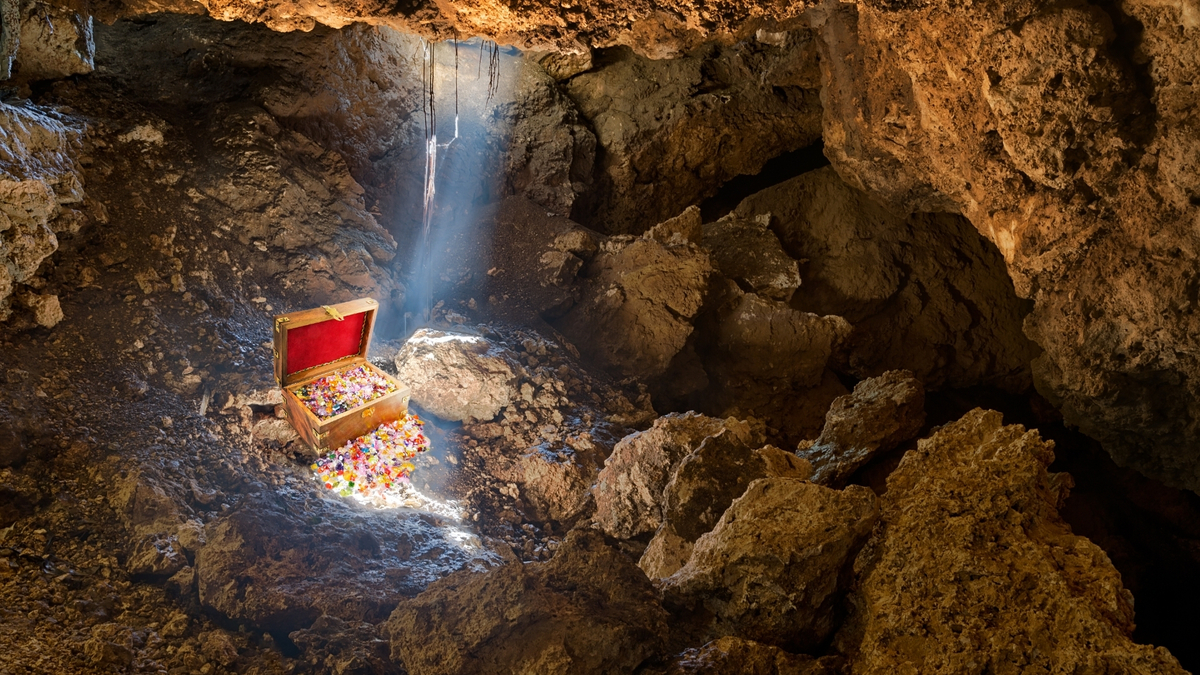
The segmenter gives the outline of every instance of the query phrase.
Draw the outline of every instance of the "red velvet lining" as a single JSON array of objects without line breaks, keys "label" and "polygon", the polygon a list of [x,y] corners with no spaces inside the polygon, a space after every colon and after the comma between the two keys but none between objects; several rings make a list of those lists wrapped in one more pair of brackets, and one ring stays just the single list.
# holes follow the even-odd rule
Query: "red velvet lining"
[{"label": "red velvet lining", "polygon": [[329,363],[345,357],[358,354],[361,349],[367,312],[361,312],[347,316],[341,321],[332,319],[292,329],[287,332],[287,356],[286,367],[289,375],[317,366]]}]

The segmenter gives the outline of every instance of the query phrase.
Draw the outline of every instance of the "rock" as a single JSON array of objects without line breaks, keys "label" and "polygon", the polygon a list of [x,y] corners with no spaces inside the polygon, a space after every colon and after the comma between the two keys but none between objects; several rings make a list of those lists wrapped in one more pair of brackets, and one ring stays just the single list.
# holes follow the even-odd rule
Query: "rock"
[{"label": "rock", "polygon": [[790,444],[818,430],[827,403],[845,390],[827,371],[835,352],[851,332],[851,326],[839,316],[821,316],[796,310],[785,303],[744,292],[730,280],[722,285],[722,295],[714,310],[699,323],[697,348],[709,379],[708,389],[698,394],[707,400],[710,407],[731,414],[760,416]]},{"label": "rock", "polygon": [[723,276],[734,281],[745,290],[766,299],[788,302],[797,288],[801,285],[798,263],[785,253],[776,235],[766,228],[770,222],[770,214],[757,215],[753,220],[731,213],[717,221],[704,226],[702,244],[712,252],[714,262]]},{"label": "rock", "polygon": [[[44,260],[58,249],[58,240],[50,224],[67,205],[77,204],[83,200],[82,180],[75,162],[76,149],[83,131],[83,122],[56,110],[31,104],[15,105],[0,102],[0,127],[9,131],[0,142],[0,229],[4,240],[0,247],[0,321],[9,317],[9,299],[20,284],[31,281]],[[41,309],[39,318],[50,324],[57,314],[53,310],[57,302],[35,296],[34,303]]]},{"label": "rock", "polygon": [[[1166,649],[1137,644],[1130,639],[1134,627],[1132,598],[1105,553],[1088,539],[1074,535],[1056,512],[1071,484],[1070,476],[1046,472],[1055,455],[1050,444],[1019,425],[1003,426],[1000,413],[976,409],[917,444],[889,477],[881,509],[881,522],[855,564],[857,580],[850,598],[852,612],[835,639],[835,648],[850,659],[853,672],[887,672],[958,673],[970,663],[1000,672],[1010,669],[1072,671],[1184,673]],[[914,645],[916,653],[899,645]]]},{"label": "rock", "polygon": [[20,22],[20,45],[16,61],[17,67],[16,78],[25,82],[60,78],[93,72],[95,48],[91,16],[68,7],[25,2]]},{"label": "rock", "polygon": [[171,576],[189,564],[175,536],[149,536],[141,539],[135,546],[128,556],[126,567],[130,574],[138,574],[165,577]]},{"label": "rock", "polygon": [[91,636],[83,642],[82,649],[84,655],[91,664],[112,666],[118,669],[128,668],[132,663],[134,654],[129,645],[130,629],[114,623],[104,623],[92,627]]},{"label": "rock", "polygon": [[323,615],[314,622],[311,627],[291,633],[289,637],[301,650],[307,661],[331,673],[386,675],[402,673],[402,668],[391,661],[389,644],[375,625],[366,622],[348,623],[332,616]]},{"label": "rock", "polygon": [[283,445],[298,439],[298,435],[288,420],[276,418],[266,418],[256,422],[251,431],[251,436],[256,439],[267,441],[273,441]]},{"label": "rock", "polygon": [[449,421],[490,421],[517,395],[513,358],[480,336],[421,329],[412,335],[396,355],[397,378],[412,389],[412,402],[436,416]]},{"label": "rock", "polygon": [[323,613],[349,621],[382,620],[402,597],[415,595],[431,581],[453,570],[479,564],[480,559],[451,541],[449,532],[433,517],[417,514],[379,516],[350,510],[337,502],[288,503],[283,496],[244,498],[241,503],[207,525],[206,542],[196,556],[200,603],[234,621],[248,621],[266,630],[289,632],[310,626]]},{"label": "rock", "polygon": [[[818,84],[814,44],[804,31],[798,31],[786,50],[742,40],[729,46],[710,43],[673,58],[653,60],[624,49],[607,50],[597,66],[566,81],[565,88],[595,131],[598,145],[597,173],[593,187],[580,198],[573,214],[582,224],[607,234],[637,234],[677,214],[688,205],[698,204],[735,176],[757,174],[769,158],[810,145],[820,138]],[[633,40],[639,49],[645,49],[652,39]]]},{"label": "rock", "polygon": [[198,637],[201,653],[208,659],[224,667],[229,667],[237,660],[238,654],[237,646],[226,631],[218,629],[201,633]]},{"label": "rock", "polygon": [[605,542],[602,534],[577,529],[570,533],[549,563],[508,564],[485,573],[457,573],[436,582],[416,598],[399,603],[388,622],[393,654],[414,675],[496,672],[553,674],[630,672],[663,647],[668,628],[665,613],[656,601],[654,589],[644,575],[624,556]]},{"label": "rock", "polygon": [[840,660],[836,657],[824,657],[820,659],[805,655],[791,654],[776,647],[726,635],[699,648],[688,649],[674,659],[663,675],[839,675],[843,672]]},{"label": "rock", "polygon": [[876,499],[870,490],[856,485],[837,491],[794,478],[770,478],[755,481],[723,514],[714,529],[697,540],[692,557],[684,567],[661,583],[665,605],[678,617],[698,623],[711,637],[730,635],[769,644],[791,651],[804,651],[816,647],[838,627],[841,596],[850,583],[852,561],[870,533],[878,515]]},{"label": "rock", "polygon": [[878,377],[866,379],[856,384],[852,394],[835,399],[826,416],[825,426],[815,442],[802,443],[797,453],[811,463],[813,470],[812,481],[835,487],[842,485],[847,478],[879,452],[885,452],[916,435],[925,423],[924,388],[910,371],[889,371]]},{"label": "rock", "polygon": [[535,51],[527,52],[527,56],[544,68],[548,74],[557,81],[568,80],[576,75],[591,69],[593,65],[593,55],[591,49],[581,45],[576,52],[562,51]]},{"label": "rock", "polygon": [[682,414],[672,413],[656,419],[649,429],[631,434],[618,442],[605,462],[592,490],[596,503],[596,510],[593,520],[602,531],[615,538],[628,539],[656,531],[662,523],[661,509],[663,492],[677,465],[707,438],[730,426],[746,424],[732,419],[722,420],[690,412]]},{"label": "rock", "polygon": [[34,321],[40,326],[47,328],[52,328],[65,318],[57,295],[25,293],[18,296],[18,302],[33,313]]},{"label": "rock", "polygon": [[793,306],[805,311],[844,317],[852,326],[833,367],[862,380],[898,368],[910,370],[929,388],[993,385],[1019,392],[1029,387],[1029,362],[1038,352],[1020,330],[1027,306],[1017,298],[1000,254],[962,218],[946,214],[897,217],[845,183],[830,168],[824,168],[796,177],[744,199],[734,212],[746,219],[769,218],[788,256],[803,261],[804,286],[797,291]]},{"label": "rock", "polygon": [[678,464],[663,492],[662,501],[663,522],[638,563],[650,579],[660,579],[672,575],[687,563],[692,554],[695,542],[714,527],[731,503],[742,495],[753,481],[763,478],[786,477],[807,480],[813,472],[807,461],[772,446],[751,449],[758,444],[735,428],[728,428],[704,440],[699,447]]},{"label": "rock", "polygon": [[688,242],[703,244],[703,224],[700,208],[694,205],[689,207],[680,214],[664,221],[650,228],[644,233],[645,237],[657,240],[668,245],[676,245]]},{"label": "rock", "polygon": [[699,312],[707,293],[709,278],[713,271],[708,255],[693,244],[666,245],[652,238],[610,240],[585,268],[580,301],[554,325],[588,357],[621,374],[646,379],[664,373],[693,330],[693,320]]}]

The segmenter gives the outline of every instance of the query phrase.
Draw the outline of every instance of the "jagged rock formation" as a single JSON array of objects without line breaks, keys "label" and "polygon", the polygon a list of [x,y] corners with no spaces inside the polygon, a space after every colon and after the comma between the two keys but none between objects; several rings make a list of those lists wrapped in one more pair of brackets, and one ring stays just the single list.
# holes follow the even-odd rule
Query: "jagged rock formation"
[{"label": "jagged rock formation", "polygon": [[762,441],[738,426],[729,426],[704,440],[695,450],[679,462],[662,492],[662,523],[649,543],[638,564],[651,579],[662,579],[673,574],[686,564],[691,557],[696,541],[715,526],[717,521],[733,501],[742,495],[754,480],[771,477],[785,477],[805,480],[811,476],[811,468],[806,461],[772,446],[752,449]]},{"label": "jagged rock formation", "polygon": [[413,675],[426,675],[491,672],[532,673],[629,673],[663,647],[668,630],[667,615],[658,604],[652,585],[628,559],[604,542],[603,535],[579,529],[568,536],[550,563],[510,564],[482,574],[458,573],[436,582],[415,599],[400,603],[388,621],[393,653]]},{"label": "jagged rock formation", "polygon": [[815,648],[838,627],[841,596],[849,581],[852,560],[870,533],[877,517],[876,499],[869,489],[854,485],[840,492],[794,478],[767,478],[751,483],[745,493],[730,505],[712,531],[699,538],[687,565],[661,583],[665,605],[678,616],[701,625],[710,637],[730,635],[778,646],[792,652]]},{"label": "jagged rock formation", "polygon": [[1002,426],[1000,413],[976,410],[917,444],[889,478],[878,527],[855,563],[856,583],[850,597],[853,611],[834,642],[837,649],[850,658],[853,673],[888,672],[957,673],[968,667],[997,670],[1034,668],[1067,672],[1081,668],[1162,673],[1185,673],[1166,650],[1135,644],[1129,637],[1133,628],[1133,600],[1103,551],[1085,538],[1074,536],[1056,512],[1071,484],[1070,476],[1046,472],[1054,457],[1052,446],[1021,426]]},{"label": "jagged rock formation", "polygon": [[[813,16],[821,38],[826,151],[842,177],[896,208],[959,211],[1000,249],[1019,294],[1035,301],[1025,331],[1046,351],[1034,364],[1039,390],[1063,409],[1066,419],[1103,444],[1116,460],[1172,484],[1200,490],[1200,467],[1191,449],[1200,416],[1195,384],[1195,237],[1198,144],[1194,81],[1200,66],[1192,46],[1199,30],[1192,7],[1130,2],[1117,9],[1085,4],[1067,8],[1045,3],[969,10],[949,3],[914,5],[827,5]],[[939,44],[957,45],[949,55]]]},{"label": "jagged rock formation", "polygon": [[856,385],[852,393],[835,399],[827,414],[821,434],[815,441],[802,442],[796,453],[811,463],[813,469],[812,480],[822,485],[839,486],[856,470],[868,462],[875,454],[893,449],[901,443],[917,435],[925,422],[924,389],[909,371],[889,371],[879,377],[866,379]]},{"label": "jagged rock formation", "polygon": [[790,257],[805,261],[800,268],[803,284],[793,296],[792,306],[809,312],[841,316],[854,326],[838,355],[836,368],[860,378],[876,376],[889,369],[909,369],[930,388],[996,385],[1018,391],[1030,386],[1029,362],[1038,352],[1020,330],[1027,306],[1015,297],[1001,257],[961,218],[944,214],[897,218],[866,195],[845,184],[829,167],[781,183],[745,199],[734,212],[746,219],[765,219]]},{"label": "jagged rock formation", "polygon": [[[756,174],[770,156],[808,146],[819,138],[819,111],[815,46],[808,31],[773,33],[774,39],[741,41],[733,45],[708,44],[676,59],[652,60],[623,49],[609,50],[591,69],[566,81],[565,88],[595,132],[600,153],[594,184],[571,215],[581,223],[608,234],[639,233],[712,195],[721,184],[740,174]],[[745,118],[759,121],[752,126],[738,123]]]},{"label": "jagged rock formation", "polygon": [[[597,506],[593,520],[599,528],[611,536],[626,539],[655,532],[663,522],[662,506],[663,492],[678,464],[708,438],[742,423],[732,419],[723,420],[690,413],[670,414],[655,420],[649,429],[631,434],[617,443],[598,476],[592,491]],[[754,433],[748,427],[746,433]]]}]

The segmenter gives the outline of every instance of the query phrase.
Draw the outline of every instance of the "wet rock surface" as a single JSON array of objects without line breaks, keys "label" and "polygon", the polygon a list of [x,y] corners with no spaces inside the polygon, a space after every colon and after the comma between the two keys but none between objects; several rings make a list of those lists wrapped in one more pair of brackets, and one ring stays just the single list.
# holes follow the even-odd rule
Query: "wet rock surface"
[{"label": "wet rock surface", "polygon": [[878,377],[866,379],[856,385],[852,393],[835,399],[828,413],[820,436],[814,441],[800,444],[797,454],[810,462],[813,468],[812,481],[824,485],[839,486],[856,470],[868,462],[876,453],[888,451],[918,434],[925,422],[924,388],[909,371],[889,371]]},{"label": "wet rock surface", "polygon": [[523,565],[515,562],[483,574],[458,573],[436,583],[415,599],[401,603],[388,621],[394,655],[413,674],[505,672],[521,673],[630,672],[663,646],[668,628],[666,614],[658,604],[653,587],[637,567],[595,532],[580,530],[569,535],[551,562]]},{"label": "wet rock surface", "polygon": [[[1068,475],[1047,473],[1054,452],[1034,431],[1002,424],[1000,413],[976,410],[917,444],[888,480],[888,489],[881,501],[880,525],[855,562],[856,584],[850,598],[852,613],[834,641],[837,650],[850,657],[853,672],[920,670],[933,673],[958,672],[970,662],[993,668],[1048,668],[1068,670],[1083,667],[1168,673],[1185,672],[1166,650],[1136,644],[1128,638],[1133,629],[1133,601],[1106,555],[1094,543],[1073,534],[1056,512],[1071,484]],[[993,641],[997,631],[1007,636],[1003,645]],[[916,653],[899,646],[921,645]]]}]

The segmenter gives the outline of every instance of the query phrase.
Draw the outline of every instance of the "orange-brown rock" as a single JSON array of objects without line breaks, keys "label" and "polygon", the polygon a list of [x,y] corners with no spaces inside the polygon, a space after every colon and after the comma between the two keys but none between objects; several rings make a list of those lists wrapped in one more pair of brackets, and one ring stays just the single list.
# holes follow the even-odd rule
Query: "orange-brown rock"
[{"label": "orange-brown rock", "polygon": [[1052,445],[1018,425],[1004,426],[999,413],[977,409],[917,444],[887,481],[888,490],[882,499],[880,524],[855,562],[856,583],[850,597],[852,612],[835,639],[835,647],[849,658],[854,673],[960,673],[965,670],[1079,672],[1185,673],[1165,649],[1136,644],[1130,638],[1134,625],[1133,600],[1105,553],[1093,543],[1072,533],[1056,512],[1072,482],[1069,476],[1046,471],[1054,457]]}]

